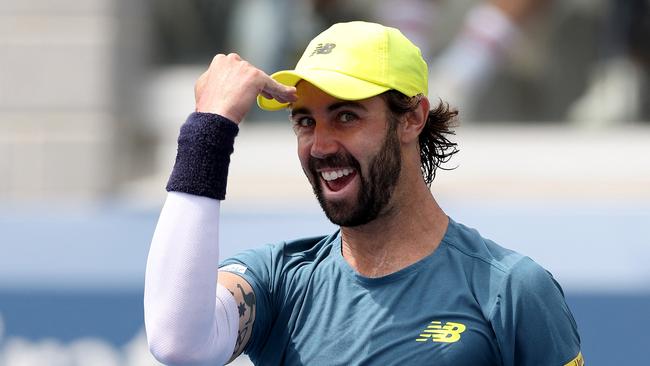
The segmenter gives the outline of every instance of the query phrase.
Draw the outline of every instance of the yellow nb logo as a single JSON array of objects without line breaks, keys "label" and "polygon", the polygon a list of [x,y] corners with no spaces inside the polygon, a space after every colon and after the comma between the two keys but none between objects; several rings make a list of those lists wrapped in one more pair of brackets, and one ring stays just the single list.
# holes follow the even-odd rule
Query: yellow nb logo
[{"label": "yellow nb logo", "polygon": [[461,338],[460,334],[466,330],[466,326],[464,324],[452,322],[447,322],[443,325],[440,321],[432,321],[422,332],[416,340],[419,342],[427,342],[429,339],[434,342],[451,343],[457,342]]}]

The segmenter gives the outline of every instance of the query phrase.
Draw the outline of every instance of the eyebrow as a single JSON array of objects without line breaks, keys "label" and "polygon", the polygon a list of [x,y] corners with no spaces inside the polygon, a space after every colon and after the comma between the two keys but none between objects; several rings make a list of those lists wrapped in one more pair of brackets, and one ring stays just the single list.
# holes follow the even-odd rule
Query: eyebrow
[{"label": "eyebrow", "polygon": [[[351,108],[360,109],[367,112],[367,108],[362,104],[358,102],[354,101],[341,101],[332,104],[327,107],[327,111],[330,112],[346,107]],[[301,107],[290,110],[290,117],[301,114],[305,114],[309,115],[311,113],[309,109],[305,107]]]},{"label": "eyebrow", "polygon": [[360,103],[355,101],[342,101],[331,104],[327,109],[329,112],[342,108],[346,107],[360,109],[366,111],[367,111],[367,108]]}]

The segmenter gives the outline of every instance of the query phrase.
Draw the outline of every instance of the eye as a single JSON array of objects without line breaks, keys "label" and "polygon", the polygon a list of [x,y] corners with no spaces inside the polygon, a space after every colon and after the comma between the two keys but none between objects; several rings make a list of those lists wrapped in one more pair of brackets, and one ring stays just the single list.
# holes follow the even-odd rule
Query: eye
[{"label": "eye", "polygon": [[358,116],[355,114],[351,112],[342,112],[337,115],[339,122],[347,123],[352,122],[358,119]]},{"label": "eye", "polygon": [[315,123],[314,119],[310,117],[306,116],[301,116],[303,117],[297,117],[293,118],[294,129],[299,129],[308,128],[312,127]]}]

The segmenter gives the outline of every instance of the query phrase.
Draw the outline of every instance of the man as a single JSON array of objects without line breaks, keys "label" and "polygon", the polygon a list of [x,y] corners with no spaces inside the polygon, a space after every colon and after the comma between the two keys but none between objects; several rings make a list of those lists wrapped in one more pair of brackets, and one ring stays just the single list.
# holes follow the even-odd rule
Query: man
[{"label": "man", "polygon": [[[582,363],[578,332],[560,288],[549,273],[528,258],[501,247],[447,217],[428,190],[437,167],[455,152],[455,145],[445,138],[455,114],[443,104],[431,112],[427,97],[427,67],[418,49],[397,30],[370,23],[353,22],[334,25],[311,41],[295,70],[281,71],[270,77],[233,54],[217,56],[196,84],[196,111],[181,128],[177,159],[167,187],[169,194],[156,228],[147,265],[145,296],[145,322],[151,351],[159,360],[171,364],[221,364],[245,351],[257,365],[393,365],[561,365]],[[237,128],[256,98],[260,107],[273,110],[288,107],[297,137],[300,163],[327,217],[342,228],[331,235],[293,241],[246,252],[223,262],[217,275],[219,203],[224,199],[227,170]]]}]

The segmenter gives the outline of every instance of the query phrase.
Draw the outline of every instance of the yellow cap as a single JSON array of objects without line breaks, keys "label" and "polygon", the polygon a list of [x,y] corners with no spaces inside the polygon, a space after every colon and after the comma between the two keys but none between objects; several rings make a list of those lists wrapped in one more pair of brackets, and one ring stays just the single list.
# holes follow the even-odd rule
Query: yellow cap
[{"label": "yellow cap", "polygon": [[[274,73],[270,76],[283,85],[294,86],[301,80],[305,80],[332,96],[344,100],[361,100],[380,94],[392,88],[410,97],[420,94],[427,95],[427,66],[421,55],[420,50],[397,29],[374,23],[356,21],[347,23],[338,23],[321,33],[310,42],[294,70],[285,70]],[[258,104],[262,109],[277,110],[287,107],[288,103],[281,103],[273,99],[267,99],[260,95],[257,99]]]}]

